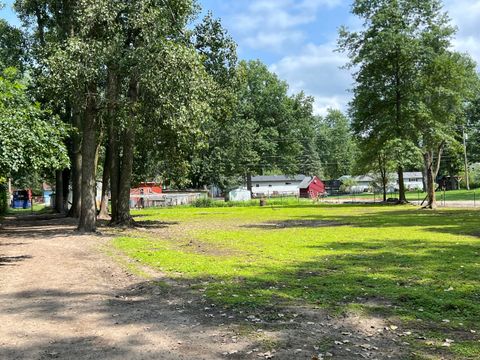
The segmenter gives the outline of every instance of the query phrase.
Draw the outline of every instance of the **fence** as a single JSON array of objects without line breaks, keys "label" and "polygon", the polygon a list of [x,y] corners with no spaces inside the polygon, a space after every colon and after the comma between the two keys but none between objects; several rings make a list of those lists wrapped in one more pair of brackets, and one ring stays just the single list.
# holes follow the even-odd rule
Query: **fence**
[{"label": "fence", "polygon": [[[458,190],[446,191],[440,190],[436,192],[437,206],[446,207],[458,207],[473,208],[480,207],[480,189],[473,189],[471,190]],[[328,196],[325,200],[326,202],[335,203],[383,203],[383,192],[375,191],[376,192],[362,193],[338,194]],[[419,205],[426,202],[427,194],[419,190],[414,191],[407,191],[406,196],[408,201],[414,204]],[[398,191],[387,193],[387,202],[398,200],[399,196]]]},{"label": "fence", "polygon": [[191,204],[196,200],[206,196],[202,193],[165,193],[167,194],[149,195],[130,195],[130,207],[134,208],[167,207],[174,206],[187,205]]}]

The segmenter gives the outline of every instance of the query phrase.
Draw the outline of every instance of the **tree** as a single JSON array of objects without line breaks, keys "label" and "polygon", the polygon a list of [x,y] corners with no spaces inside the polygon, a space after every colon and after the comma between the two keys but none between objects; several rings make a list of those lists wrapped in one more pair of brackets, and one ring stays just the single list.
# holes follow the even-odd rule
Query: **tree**
[{"label": "tree", "polygon": [[380,148],[374,142],[364,141],[360,142],[359,151],[360,156],[359,157],[355,164],[355,173],[362,174],[373,174],[374,183],[373,186],[382,190],[383,196],[383,202],[387,201],[387,196],[388,186],[392,180],[391,172],[395,170],[395,164],[387,150]]},{"label": "tree", "polygon": [[19,30],[8,24],[6,20],[0,19],[0,68],[4,69],[8,67],[12,67],[16,68],[20,71],[23,71],[24,65],[26,61],[26,41],[23,33]]},{"label": "tree", "polygon": [[0,76],[0,177],[7,178],[17,173],[26,172],[36,173],[45,169],[58,169],[68,165],[67,151],[63,141],[67,134],[67,128],[54,116],[47,110],[41,108],[40,104],[32,102],[28,93],[26,83],[18,78],[18,72],[12,68],[7,68]]},{"label": "tree", "polygon": [[[435,207],[434,181],[445,145],[451,141],[452,125],[458,117],[459,104],[465,99],[468,77],[471,77],[471,65],[467,59],[449,51],[454,30],[449,24],[448,18],[442,11],[441,3],[436,0],[421,1],[413,0],[378,1],[370,0],[356,0],[353,6],[353,13],[364,19],[364,30],[359,32],[348,32],[345,28],[340,31],[339,47],[348,53],[350,60],[349,66],[356,69],[355,76],[356,83],[351,108],[354,131],[359,138],[375,139],[376,146],[380,148],[389,140],[397,139],[405,145],[411,143],[422,150],[427,177],[429,200],[427,207]],[[403,174],[405,154],[401,154],[397,159],[400,202],[406,202]]]},{"label": "tree", "polygon": [[[381,148],[386,141],[396,139],[403,141],[413,141],[415,134],[414,124],[415,120],[414,104],[415,84],[418,74],[417,64],[422,50],[418,38],[418,31],[428,31],[430,23],[434,20],[431,7],[435,1],[397,0],[355,0],[351,11],[364,20],[364,30],[356,32],[349,32],[344,28],[340,29],[339,48],[350,56],[349,68],[355,69],[354,76],[356,84],[353,91],[354,97],[350,105],[353,130],[357,137],[375,138],[376,146]],[[406,202],[405,189],[403,179],[403,168],[400,164],[397,168],[399,183],[399,202]]]},{"label": "tree", "polygon": [[112,60],[113,67],[118,73],[120,88],[119,96],[122,100],[117,110],[117,122],[114,126],[112,153],[113,157],[111,173],[112,203],[112,222],[119,225],[128,225],[132,223],[129,208],[130,188],[131,188],[137,136],[142,136],[142,142],[151,147],[163,147],[147,152],[152,159],[158,159],[158,152],[167,151],[171,155],[178,149],[185,149],[184,144],[192,144],[191,138],[199,135],[199,125],[210,113],[208,98],[211,84],[203,66],[202,59],[191,44],[185,30],[187,23],[193,14],[194,8],[190,0],[166,2],[160,1],[134,1],[123,3],[122,14],[119,18],[121,31],[118,36],[122,39],[113,53]]},{"label": "tree", "polygon": [[[59,113],[65,114],[66,121],[76,124],[78,136],[73,137],[72,155],[74,167],[73,179],[74,197],[74,209],[80,207],[79,230],[83,232],[95,231],[96,210],[95,205],[96,171],[101,145],[108,144],[104,163],[105,189],[109,181],[112,195],[112,224],[131,224],[129,209],[129,199],[137,135],[146,135],[142,140],[150,141],[147,146],[156,147],[163,142],[173,143],[183,137],[187,138],[198,130],[197,124],[209,112],[205,105],[205,99],[209,93],[209,84],[199,56],[191,44],[186,26],[196,10],[193,1],[131,1],[91,0],[76,2],[64,0],[17,0],[16,7],[24,21],[34,26],[36,69],[35,76],[38,84],[47,83],[46,100],[57,103]],[[165,138],[161,137],[166,134],[175,135]]]},{"label": "tree", "polygon": [[452,149],[460,144],[456,135],[456,130],[463,121],[462,117],[465,103],[469,98],[476,78],[475,65],[469,57],[449,50],[450,42],[445,40],[439,47],[436,42],[432,45],[431,38],[427,36],[425,49],[433,49],[427,55],[423,66],[419,83],[420,87],[418,106],[417,125],[419,132],[419,141],[423,156],[426,172],[428,201],[425,207],[432,209],[436,208],[435,189],[435,181],[440,168],[442,156],[446,148]]},{"label": "tree", "polygon": [[341,176],[351,174],[355,160],[355,145],[351,129],[349,120],[340,110],[328,109],[326,117],[317,117],[317,142],[318,152],[321,156],[322,165],[326,178],[331,179],[337,179]]}]

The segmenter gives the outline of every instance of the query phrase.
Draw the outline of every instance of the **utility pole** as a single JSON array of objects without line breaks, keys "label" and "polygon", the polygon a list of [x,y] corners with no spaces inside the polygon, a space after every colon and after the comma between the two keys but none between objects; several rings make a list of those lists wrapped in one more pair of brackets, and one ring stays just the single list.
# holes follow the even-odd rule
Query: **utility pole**
[{"label": "utility pole", "polygon": [[464,156],[465,173],[466,185],[467,190],[470,190],[469,178],[468,165],[467,151],[466,144],[466,140],[468,139],[468,135],[465,132],[465,128],[464,125],[462,129],[463,137]]}]

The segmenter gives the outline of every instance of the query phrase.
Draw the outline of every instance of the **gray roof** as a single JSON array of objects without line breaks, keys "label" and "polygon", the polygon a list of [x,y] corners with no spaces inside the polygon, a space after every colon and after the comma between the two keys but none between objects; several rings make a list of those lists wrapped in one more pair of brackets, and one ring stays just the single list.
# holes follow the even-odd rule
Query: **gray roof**
[{"label": "gray roof", "polygon": [[349,179],[353,179],[354,181],[361,182],[368,182],[373,181],[373,179],[372,177],[368,175],[352,176],[349,175],[345,175],[341,177],[337,180],[343,181]]},{"label": "gray roof", "polygon": [[[348,179],[353,179],[358,182],[360,182],[373,181],[373,180],[372,176],[368,175],[353,176],[347,175],[345,175],[337,179],[342,181]],[[419,178],[423,178],[423,176],[421,172],[404,172],[404,179]],[[389,174],[389,175],[394,177],[397,181],[398,179],[398,174],[396,173],[391,173],[393,174]]]},{"label": "gray roof", "polygon": [[298,187],[301,189],[305,189],[309,186],[313,179],[313,177],[309,176],[308,176],[303,179],[303,180],[299,185]]},{"label": "gray roof", "polygon": [[304,180],[306,176],[304,175],[295,175],[291,176],[283,175],[270,175],[268,176],[256,176],[252,177],[252,182],[276,182],[297,181],[302,181]]},{"label": "gray roof", "polygon": [[423,176],[422,172],[404,172],[404,178],[423,178]]}]

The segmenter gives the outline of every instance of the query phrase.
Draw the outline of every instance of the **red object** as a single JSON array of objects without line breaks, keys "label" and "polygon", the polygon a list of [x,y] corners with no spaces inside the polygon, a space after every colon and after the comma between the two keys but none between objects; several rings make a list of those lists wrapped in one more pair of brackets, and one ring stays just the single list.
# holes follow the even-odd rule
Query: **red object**
[{"label": "red object", "polygon": [[325,193],[325,185],[318,177],[314,176],[310,179],[308,179],[304,180],[300,186],[300,197],[303,198],[308,198],[315,199],[324,195]]},{"label": "red object", "polygon": [[153,182],[145,182],[140,184],[135,188],[130,189],[130,196],[131,206],[133,207],[144,208],[145,200],[142,196],[154,195],[158,195],[162,194],[162,188],[160,184]]},{"label": "red object", "polygon": [[161,184],[160,184],[153,182],[143,182],[145,183],[140,183],[136,188],[132,188],[130,191],[131,196],[132,195],[155,195],[160,194],[162,193],[162,189]]}]

